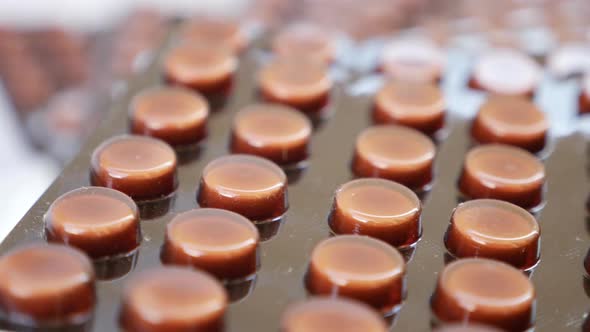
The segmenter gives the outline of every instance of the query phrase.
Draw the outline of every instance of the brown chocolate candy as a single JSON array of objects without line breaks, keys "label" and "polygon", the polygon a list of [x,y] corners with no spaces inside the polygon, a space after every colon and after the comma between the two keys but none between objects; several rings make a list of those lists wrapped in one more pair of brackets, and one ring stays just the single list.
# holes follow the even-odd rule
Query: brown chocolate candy
[{"label": "brown chocolate candy", "polygon": [[160,199],[173,193],[177,186],[176,173],[177,159],[174,150],[167,144],[160,140],[144,136],[128,135],[114,137],[104,142],[93,151],[91,162],[91,181],[93,185],[102,186],[118,190],[128,195],[137,201]]},{"label": "brown chocolate candy", "polygon": [[545,114],[541,111],[530,101],[521,97],[509,96],[495,95],[490,97],[481,107],[471,127],[471,136],[479,143],[501,143],[520,147],[530,152],[535,153],[540,151],[545,147],[547,138],[547,132],[549,125]]},{"label": "brown chocolate candy", "polygon": [[201,207],[206,207],[224,209],[238,213],[253,221],[267,221],[279,218],[285,213],[288,207],[287,192],[287,179],[283,170],[269,160],[254,156],[237,154],[221,157],[210,162],[203,171],[197,195],[197,201]]},{"label": "brown chocolate candy", "polygon": [[394,248],[382,241],[365,236],[353,235],[341,235],[324,240],[316,245],[312,253],[306,277],[306,285],[309,292],[315,295],[336,295],[359,300],[369,305],[387,315],[397,311],[405,297],[405,277],[406,267],[404,259],[400,253]]},{"label": "brown chocolate candy", "polygon": [[280,165],[294,165],[307,159],[312,128],[310,120],[298,111],[289,107],[278,104],[255,104],[246,107],[239,111],[234,118],[230,146],[232,153],[251,154],[266,158]]},{"label": "brown chocolate candy", "polygon": [[166,236],[161,257],[165,263],[191,266],[208,272],[221,279],[235,280],[248,277],[256,273],[259,264],[258,259],[259,236],[257,228],[247,219],[239,214],[225,210],[204,208],[191,210],[177,215],[166,225]]},{"label": "brown chocolate candy", "polygon": [[206,126],[209,113],[209,106],[207,100],[197,93],[178,87],[159,87],[146,90],[135,96],[131,102],[130,109],[130,121],[131,133],[150,136],[161,139],[173,146],[183,146],[195,144],[201,141],[207,134]]},{"label": "brown chocolate candy", "polygon": [[503,201],[488,199],[477,199],[460,204],[454,211],[451,218],[451,222],[445,236],[445,244],[451,255],[458,258],[473,257],[491,258],[505,262],[517,268],[525,270],[531,268],[539,261],[540,253],[540,228],[534,216],[527,211],[513,204]]},{"label": "brown chocolate candy", "polygon": [[79,248],[93,258],[100,258],[129,253],[137,248],[141,241],[138,209],[134,201],[128,196],[119,191],[102,187],[84,187],[66,193],[54,201],[44,216],[45,226],[45,233],[48,241],[59,242]]},{"label": "brown chocolate candy", "polygon": [[446,105],[444,96],[441,90],[435,85],[431,83],[419,83],[399,81],[393,81],[383,86],[375,98],[373,113],[373,121],[380,124],[392,123],[407,126],[420,131],[427,135],[431,136],[444,127],[445,119]]},{"label": "brown chocolate candy", "polygon": [[579,113],[581,114],[590,113],[590,74],[586,74],[585,78],[584,78],[581,90],[579,97]]},{"label": "brown chocolate candy", "polygon": [[234,74],[238,66],[238,61],[234,54],[226,47],[219,43],[184,43],[173,48],[167,55],[164,62],[164,73],[168,82],[195,90],[202,93],[207,96],[218,95],[225,95],[230,91]]},{"label": "brown chocolate candy", "polygon": [[258,76],[258,84],[262,97],[268,101],[275,102],[291,106],[306,113],[317,114],[325,110],[328,103],[333,83],[328,74],[327,68],[319,61],[307,58],[297,57],[280,57],[267,64],[260,72]]},{"label": "brown chocolate candy", "polygon": [[383,179],[364,178],[351,181],[341,186],[336,192],[329,220],[331,230],[336,234],[356,234],[370,236],[384,241],[396,247],[405,247],[413,245],[419,240],[421,233],[421,203],[416,194],[406,187],[398,183]]},{"label": "brown chocolate candy", "polygon": [[428,189],[433,179],[433,162],[436,152],[435,146],[431,139],[417,130],[397,125],[380,125],[367,128],[358,135],[352,162],[352,169],[357,177],[378,177],[396,181],[416,191],[423,191]]},{"label": "brown chocolate candy", "polygon": [[125,331],[134,332],[185,331],[220,332],[224,331],[224,317],[228,302],[228,295],[222,285],[210,275],[196,270],[174,267],[159,267],[143,272],[129,280],[123,293],[122,306],[120,314],[120,325]]},{"label": "brown chocolate candy", "polygon": [[506,145],[490,144],[473,148],[466,155],[462,172],[459,181],[459,188],[463,195],[468,199],[489,198],[502,200],[512,203],[528,210],[535,210],[542,207],[545,176],[545,169],[543,164],[532,154],[522,149]]},{"label": "brown chocolate candy", "polygon": [[15,248],[0,258],[0,310],[9,322],[21,325],[38,327],[57,326],[66,326],[85,322],[92,316],[96,300],[95,289],[95,276],[90,260],[80,251],[63,245],[38,243]]},{"label": "brown chocolate candy", "polygon": [[300,22],[288,26],[282,29],[274,38],[272,44],[272,49],[275,54],[282,57],[287,56],[295,56],[312,58],[324,63],[330,63],[336,58],[335,36],[325,29],[319,26],[309,23]]},{"label": "brown chocolate candy", "polygon": [[384,332],[388,330],[382,317],[376,312],[369,307],[359,302],[341,298],[315,297],[309,300],[290,305],[284,313],[281,320],[280,331],[285,332]]},{"label": "brown chocolate candy", "polygon": [[196,17],[189,20],[181,27],[180,38],[183,42],[190,43],[200,43],[204,42],[213,43],[219,43],[224,45],[234,53],[238,53],[244,50],[248,43],[248,38],[237,22],[229,19],[225,19],[217,17]]},{"label": "brown chocolate candy", "polygon": [[509,331],[523,331],[531,327],[534,322],[535,292],[532,282],[519,270],[502,262],[486,259],[476,258],[460,259],[447,265],[439,275],[435,292],[431,300],[431,306],[434,314],[440,322],[474,322],[488,324]]}]

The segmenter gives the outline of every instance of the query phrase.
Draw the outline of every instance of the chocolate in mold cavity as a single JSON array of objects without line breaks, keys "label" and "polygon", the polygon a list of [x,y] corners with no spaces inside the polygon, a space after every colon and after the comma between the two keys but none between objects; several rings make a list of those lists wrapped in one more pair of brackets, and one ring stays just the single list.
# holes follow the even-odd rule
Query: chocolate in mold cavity
[{"label": "chocolate in mold cavity", "polygon": [[136,201],[146,201],[162,199],[174,193],[177,186],[176,172],[177,160],[174,150],[167,144],[160,140],[144,136],[130,135],[123,135],[114,137],[104,142],[96,148],[92,154],[91,163],[91,181],[93,185],[106,187],[118,190],[130,196]]},{"label": "chocolate in mold cavity", "polygon": [[579,95],[579,101],[578,110],[579,114],[583,114],[590,113],[590,74],[586,74],[583,81],[581,91]]},{"label": "chocolate in mold cavity", "polygon": [[258,74],[257,80],[262,98],[270,102],[274,102],[287,105],[295,108],[305,113],[315,115],[323,113],[327,110],[333,83],[328,74],[327,67],[319,61],[312,59],[299,57],[287,56],[277,58],[264,66]]},{"label": "chocolate in mold cavity", "polygon": [[426,82],[422,83],[418,82],[392,81],[383,86],[376,96],[372,115],[374,122],[381,124],[389,123],[402,125],[410,127],[420,131],[427,135],[432,136],[442,129],[445,124],[446,102],[441,90],[436,85]]},{"label": "chocolate in mold cavity", "polygon": [[238,60],[234,54],[224,45],[216,42],[209,42],[205,43],[184,43],[176,46],[169,51],[164,61],[163,67],[165,77],[168,83],[181,86],[198,91],[206,97],[211,104],[212,108],[216,110],[216,106],[221,101],[226,99],[231,90],[234,76],[238,66]]},{"label": "chocolate in mold cavity", "polygon": [[10,323],[33,327],[59,327],[82,323],[88,321],[92,317],[96,300],[95,289],[95,275],[90,261],[87,256],[78,250],[63,245],[53,244],[35,243],[16,248],[2,256],[0,260],[0,310],[4,318]]},{"label": "chocolate in mold cavity", "polygon": [[336,234],[356,234],[370,236],[384,241],[395,247],[406,247],[414,245],[419,239],[421,234],[421,203],[416,194],[406,187],[398,183],[384,179],[364,178],[347,182],[336,191],[332,208],[329,218],[329,224],[332,231]]},{"label": "chocolate in mold cavity", "polygon": [[530,269],[536,265],[540,257],[540,228],[534,216],[527,211],[513,204],[499,200],[487,199],[476,199],[460,204],[454,211],[444,239],[447,250],[456,258],[473,257],[479,257],[500,260],[522,270]]},{"label": "chocolate in mold cavity", "polygon": [[301,165],[309,156],[309,144],[312,128],[310,120],[298,111],[289,107],[278,104],[252,104],[239,111],[234,118],[230,146],[231,152],[236,153],[251,154],[266,158],[284,167]]},{"label": "chocolate in mold cavity", "polygon": [[367,332],[384,332],[388,330],[383,319],[379,314],[369,307],[359,302],[341,298],[314,297],[309,300],[290,305],[283,314],[281,319],[280,328],[280,332],[356,332],[360,331]]},{"label": "chocolate in mold cavity", "polygon": [[475,141],[482,144],[493,143],[501,143],[520,147],[532,153],[537,153],[544,149],[546,144],[549,124],[544,113],[537,108],[534,103],[525,98],[512,96],[493,95],[489,97],[485,103],[481,106],[478,113],[471,126],[471,134]]},{"label": "chocolate in mold cavity", "polygon": [[120,326],[126,331],[150,331],[154,332],[163,331],[189,331],[220,332],[224,330],[224,318],[228,303],[228,296],[222,285],[209,274],[197,270],[175,267],[158,267],[143,272],[135,276],[127,282],[123,292],[122,304],[119,318]]},{"label": "chocolate in mold cavity", "polygon": [[246,218],[238,214],[226,210],[203,208],[205,209],[196,209],[176,215],[167,225],[165,241],[162,250],[162,260],[169,264],[192,266],[210,273],[222,280],[234,280],[246,278],[256,273],[259,265],[258,249],[260,237],[257,228]]},{"label": "chocolate in mold cavity", "polygon": [[405,280],[406,264],[401,254],[394,248],[382,241],[365,236],[353,235],[339,235],[322,241],[316,245],[311,255],[309,267],[305,278],[307,289],[312,295],[335,295],[355,299],[368,304],[385,315],[395,314],[399,309],[405,296]]},{"label": "chocolate in mold cavity", "polygon": [[210,162],[203,171],[197,195],[197,201],[201,207],[206,207],[224,209],[238,213],[255,222],[269,221],[281,218],[288,208],[287,189],[287,178],[283,170],[269,160],[251,155],[236,154],[218,158]]},{"label": "chocolate in mold cavity", "polygon": [[459,188],[462,194],[468,199],[490,198],[502,200],[512,203],[530,211],[535,211],[543,207],[543,195],[545,179],[545,167],[533,154],[520,148],[498,144],[489,144],[472,148],[466,155],[461,175],[459,179]]},{"label": "chocolate in mold cavity", "polygon": [[433,179],[433,163],[436,152],[436,147],[430,138],[417,130],[397,125],[378,125],[363,130],[357,137],[352,164],[352,170],[357,177],[377,177],[395,181],[400,183],[415,191],[420,192],[428,190]]},{"label": "chocolate in mold cavity", "polygon": [[535,290],[531,281],[519,270],[507,264],[494,260],[478,258],[467,258],[458,260],[446,266],[439,275],[436,289],[431,299],[431,307],[437,320],[441,322],[471,322],[488,324],[509,331],[524,331],[533,326],[535,314]]},{"label": "chocolate in mold cavity", "polygon": [[155,87],[138,93],[132,100],[130,107],[130,131],[135,134],[150,136],[161,139],[172,146],[188,146],[196,144],[203,140],[207,134],[207,121],[209,113],[208,101],[199,94],[184,88],[176,87]]},{"label": "chocolate in mold cavity", "polygon": [[180,40],[187,43],[201,43],[205,42],[214,43],[219,43],[224,45],[234,53],[241,53],[248,45],[248,38],[238,22],[227,18],[215,17],[195,17],[190,19],[181,27],[179,35]]},{"label": "chocolate in mold cavity", "polygon": [[336,57],[336,48],[335,35],[325,28],[308,22],[297,22],[289,25],[279,31],[272,41],[272,52],[279,56],[292,56],[309,57],[328,64],[334,61]]},{"label": "chocolate in mold cavity", "polygon": [[131,198],[119,191],[102,187],[83,187],[66,193],[58,198],[52,203],[44,217],[45,227],[45,234],[48,241],[61,243],[76,247],[83,251],[94,259],[125,254],[135,250],[141,242],[138,208]]}]

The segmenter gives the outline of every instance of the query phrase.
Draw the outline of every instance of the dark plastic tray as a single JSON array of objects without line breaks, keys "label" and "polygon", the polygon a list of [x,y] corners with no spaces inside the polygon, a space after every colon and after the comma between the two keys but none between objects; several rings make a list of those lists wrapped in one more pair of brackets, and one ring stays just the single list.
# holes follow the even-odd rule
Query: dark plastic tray
[{"label": "dark plastic tray", "polygon": [[[315,130],[312,140],[310,165],[300,177],[289,185],[289,209],[277,235],[261,245],[261,265],[253,291],[241,301],[231,304],[227,316],[227,331],[242,332],[277,331],[281,314],[289,303],[307,297],[303,280],[311,250],[317,242],[329,236],[327,220],[333,194],[338,186],[352,178],[349,165],[356,135],[370,124],[371,93],[351,95],[362,76],[356,73],[341,81],[332,100],[335,113]],[[590,305],[585,289],[582,262],[590,242],[585,206],[588,184],[586,143],[583,135],[572,132],[553,137],[553,150],[545,161],[548,178],[546,197],[548,203],[538,216],[541,227],[541,261],[534,271],[532,278],[537,292],[536,331],[579,331]],[[444,89],[449,93],[451,111],[448,120],[450,135],[438,145],[434,186],[423,202],[423,235],[408,266],[408,295],[392,329],[396,331],[429,331],[431,317],[429,303],[438,273],[443,267],[445,250],[442,242],[451,212],[457,204],[456,182],[465,153],[471,144],[467,131],[468,119],[463,112],[455,112],[454,108],[475,113],[479,96],[465,88],[465,69],[469,66],[459,57],[456,74],[452,68]],[[197,207],[195,196],[202,168],[212,159],[227,154],[231,119],[238,109],[256,100],[255,74],[260,64],[259,51],[251,50],[243,55],[233,92],[226,106],[210,116],[208,137],[199,156],[179,165],[178,174],[180,184],[169,211],[162,216],[140,222],[144,237],[134,271],[118,279],[97,282],[98,300],[92,331],[116,331],[121,289],[130,274],[161,264],[159,257],[166,223],[177,213]],[[89,163],[92,150],[108,137],[127,132],[129,98],[144,88],[162,83],[160,68],[161,55],[150,69],[129,83],[128,93],[113,104],[106,119],[79,153],[0,245],[0,252],[31,241],[43,241],[43,215],[49,206],[59,195],[76,188],[89,185]],[[553,96],[552,84],[541,89],[537,98],[547,105],[560,105],[561,109],[550,111],[562,113],[571,120],[574,112],[572,100],[563,101],[563,95],[575,97],[573,93]],[[162,207],[156,207],[154,212],[163,212]]]}]

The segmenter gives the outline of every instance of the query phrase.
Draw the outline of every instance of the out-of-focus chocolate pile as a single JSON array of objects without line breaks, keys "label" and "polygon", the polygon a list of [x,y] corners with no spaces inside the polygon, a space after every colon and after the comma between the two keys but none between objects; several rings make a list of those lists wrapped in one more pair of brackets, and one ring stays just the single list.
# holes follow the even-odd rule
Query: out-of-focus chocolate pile
[{"label": "out-of-focus chocolate pile", "polygon": [[562,1],[540,0],[458,1],[445,0],[436,2],[436,6],[431,7],[422,14],[417,23],[423,27],[439,42],[448,42],[450,38],[468,35],[481,37],[489,46],[498,47],[509,47],[523,50],[541,61],[558,46],[573,43],[578,43],[587,45],[590,41],[590,33],[587,18],[590,13],[590,3],[584,0],[566,0]]},{"label": "out-of-focus chocolate pile", "polygon": [[271,25],[282,24],[286,21],[301,20],[310,21],[344,32],[357,39],[364,39],[375,36],[390,36],[400,29],[415,28],[422,30],[439,43],[446,45],[453,38],[466,35],[480,37],[492,46],[522,48],[536,56],[550,51],[558,44],[583,42],[588,44],[590,40],[590,31],[587,23],[590,12],[590,3],[586,0],[436,0],[366,0],[361,3],[351,0],[257,0],[251,8],[251,15]]},{"label": "out-of-focus chocolate pile", "polygon": [[0,78],[9,98],[18,114],[20,122],[34,145],[48,152],[62,162],[66,161],[77,152],[84,139],[95,127],[106,110],[115,88],[143,67],[149,59],[149,51],[160,44],[168,27],[168,20],[157,12],[150,10],[138,10],[121,20],[120,24],[107,31],[84,33],[53,27],[38,29],[18,29],[0,26]]},{"label": "out-of-focus chocolate pile", "polygon": [[360,2],[352,0],[255,0],[249,14],[259,20],[269,25],[279,25],[292,20],[303,20],[329,27],[335,30],[344,32],[358,39],[379,35],[389,34],[396,29],[406,26],[414,22],[417,14],[422,12],[428,7],[439,1],[427,0],[367,0]]},{"label": "out-of-focus chocolate pile", "polygon": [[[548,69],[559,76],[568,77],[589,69],[590,33],[587,21],[590,16],[590,3],[586,0],[488,0],[366,0],[361,3],[351,0],[252,0],[248,10],[241,19],[271,29],[296,21],[307,21],[339,32],[355,41],[370,39],[374,37],[391,37],[410,28],[421,32],[441,47],[456,46],[477,51],[490,47],[509,47],[523,50],[540,61],[547,61]],[[37,30],[18,30],[0,26],[0,77],[32,142],[64,162],[76,153],[83,139],[99,121],[112,97],[130,76],[149,64],[150,50],[160,44],[171,20],[156,11],[139,10],[124,19],[115,28],[99,33],[82,33],[56,28]]]}]

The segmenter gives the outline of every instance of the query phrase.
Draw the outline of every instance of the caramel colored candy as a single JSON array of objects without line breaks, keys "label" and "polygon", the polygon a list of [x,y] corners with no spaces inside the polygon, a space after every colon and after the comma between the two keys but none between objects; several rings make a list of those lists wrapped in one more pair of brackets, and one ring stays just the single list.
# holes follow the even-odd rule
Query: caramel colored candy
[{"label": "caramel colored candy", "polygon": [[543,190],[545,179],[545,169],[543,164],[533,155],[522,149],[510,146],[497,144],[490,144],[477,147],[472,149],[467,153],[459,183],[459,188],[464,196],[469,199],[490,198],[502,200],[512,203],[528,210],[534,210],[541,207],[543,200]]},{"label": "caramel colored candy", "polygon": [[375,99],[375,103],[373,113],[373,121],[380,124],[391,123],[407,126],[420,131],[427,135],[431,136],[444,127],[446,106],[444,96],[441,90],[435,85],[431,83],[415,83],[398,81],[394,81],[385,85],[378,93]]},{"label": "caramel colored candy", "polygon": [[306,301],[290,305],[282,316],[280,332],[287,332],[386,332],[388,330],[382,317],[369,307],[359,302],[340,298],[316,297]]},{"label": "caramel colored candy", "polygon": [[203,171],[197,196],[197,201],[201,207],[206,207],[230,210],[239,214],[253,221],[267,221],[279,218],[285,213],[288,207],[287,192],[287,178],[282,169],[272,162],[262,158],[254,156],[237,154],[221,157],[210,162]]},{"label": "caramel colored candy", "polygon": [[45,223],[45,233],[48,241],[58,242],[79,248],[93,258],[100,258],[129,253],[137,248],[141,241],[138,210],[136,205],[130,197],[116,190],[100,187],[84,187],[69,192],[61,196],[52,203],[44,217]]},{"label": "caramel colored candy", "polygon": [[335,234],[356,234],[370,236],[384,241],[396,247],[406,247],[415,244],[421,236],[421,203],[416,194],[406,187],[398,183],[383,179],[364,178],[351,181],[341,186],[336,192],[329,220],[330,227]]},{"label": "caramel colored candy", "polygon": [[125,331],[132,332],[186,331],[219,332],[224,331],[224,317],[228,302],[228,295],[222,285],[210,275],[199,271],[185,268],[167,267],[159,267],[141,273],[130,280],[124,289],[122,307],[120,315],[120,325]]},{"label": "caramel colored candy", "polygon": [[330,63],[335,59],[336,53],[334,36],[325,29],[313,24],[303,22],[290,25],[286,27],[277,34],[273,40],[272,45],[273,52],[277,55],[282,57],[287,56],[310,57],[324,63]]},{"label": "caramel colored candy", "polygon": [[501,143],[520,147],[530,152],[535,153],[540,151],[545,147],[547,132],[549,125],[544,113],[539,110],[531,101],[520,97],[495,95],[489,98],[481,107],[471,127],[471,135],[478,143]]},{"label": "caramel colored candy", "polygon": [[390,42],[385,46],[381,56],[380,68],[386,75],[396,80],[404,81],[431,82],[437,82],[441,80],[446,64],[445,54],[435,43],[427,39],[421,38],[403,38]]},{"label": "caramel colored candy", "polygon": [[381,125],[368,128],[361,132],[357,137],[354,155],[351,168],[357,177],[378,177],[396,181],[416,191],[422,191],[428,189],[433,179],[433,162],[436,152],[435,146],[431,139],[418,131],[413,129],[396,125]]},{"label": "caramel colored candy", "polygon": [[191,266],[208,272],[221,279],[240,279],[255,274],[258,267],[258,256],[259,236],[257,228],[246,218],[238,214],[225,210],[204,208],[192,210],[175,216],[166,226],[166,237],[162,255],[163,261],[166,263]]},{"label": "caramel colored candy", "polygon": [[313,295],[336,295],[358,300],[370,305],[385,314],[391,314],[398,310],[405,296],[405,276],[406,268],[404,259],[398,251],[386,243],[366,236],[352,235],[341,235],[321,241],[313,250],[306,278],[307,289]]},{"label": "caramel colored candy", "polygon": [[24,325],[40,327],[47,326],[63,326],[82,323],[88,320],[92,315],[96,301],[95,290],[95,275],[90,261],[81,251],[62,245],[37,243],[16,248],[2,256],[0,262],[0,310],[8,322]]},{"label": "caramel colored candy", "polygon": [[206,125],[209,112],[208,101],[200,95],[189,90],[178,87],[157,87],[142,92],[134,97],[131,103],[130,110],[131,131],[135,134],[151,136],[162,140],[173,146],[185,146],[200,142],[207,134]]},{"label": "caramel colored candy", "polygon": [[489,199],[479,199],[462,203],[454,210],[449,227],[445,236],[445,244],[450,253],[455,257],[461,258],[466,257],[479,257],[500,260],[517,268],[525,270],[531,268],[539,261],[540,253],[540,228],[534,216],[527,211],[517,206],[507,202]]},{"label": "caramel colored candy", "polygon": [[251,154],[266,158],[280,165],[292,165],[306,160],[308,156],[309,144],[312,128],[310,120],[298,111],[289,107],[278,104],[255,104],[246,107],[238,112],[234,119],[230,146],[233,153]]},{"label": "caramel colored candy", "polygon": [[123,192],[137,201],[158,199],[172,194],[177,186],[176,173],[177,159],[174,150],[167,144],[160,140],[144,136],[125,135],[112,138],[104,142],[93,151],[91,162],[91,181],[93,185],[108,187]]},{"label": "caramel colored candy", "polygon": [[581,114],[590,113],[590,74],[586,74],[586,75],[583,81],[582,88],[582,89],[579,96],[579,113]]},{"label": "caramel colored candy", "polygon": [[537,63],[530,57],[520,52],[509,49],[496,49],[485,54],[478,60],[472,74],[469,84],[471,88],[482,90],[488,92],[515,96],[532,97],[539,84],[541,77],[541,69]]},{"label": "caramel colored candy", "polygon": [[189,43],[219,43],[225,46],[233,52],[238,53],[242,51],[246,48],[248,41],[247,37],[237,22],[227,19],[212,17],[196,17],[189,20],[181,27],[180,38],[183,42]]},{"label": "caramel colored candy", "polygon": [[167,80],[171,83],[186,87],[200,92],[206,95],[219,94],[227,94],[230,90],[234,74],[238,66],[238,61],[231,51],[223,45],[219,43],[187,43],[174,47],[167,55],[164,62],[164,70]]},{"label": "caramel colored candy", "polygon": [[275,102],[291,106],[304,112],[316,114],[323,112],[329,101],[330,92],[333,83],[328,74],[327,68],[320,62],[308,58],[296,57],[282,57],[276,59],[264,67],[260,72],[258,76],[258,83],[262,97],[268,101]]},{"label": "caramel colored candy", "polygon": [[431,300],[432,311],[440,322],[474,322],[492,325],[507,331],[523,331],[531,327],[534,322],[535,292],[532,282],[519,270],[504,263],[488,259],[474,258],[457,260],[446,266],[439,275],[435,292]]}]

